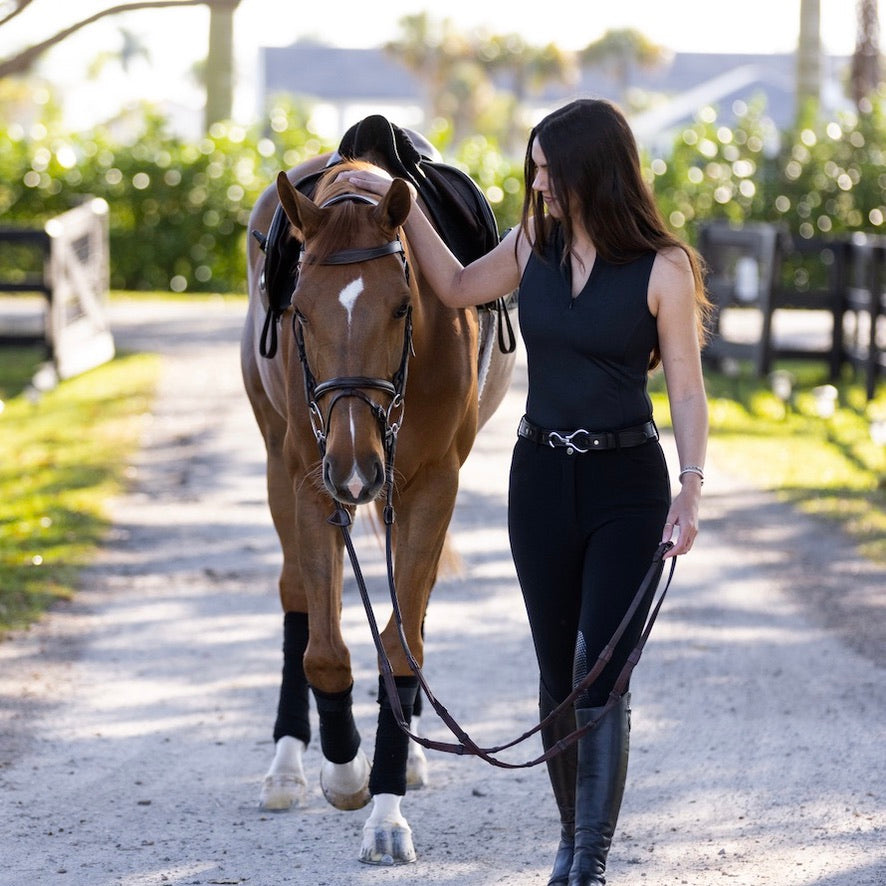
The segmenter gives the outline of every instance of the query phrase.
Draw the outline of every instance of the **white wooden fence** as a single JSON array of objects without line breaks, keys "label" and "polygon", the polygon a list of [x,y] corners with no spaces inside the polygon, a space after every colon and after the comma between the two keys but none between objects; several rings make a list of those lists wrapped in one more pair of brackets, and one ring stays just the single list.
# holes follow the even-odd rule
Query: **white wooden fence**
[{"label": "white wooden fence", "polygon": [[43,251],[43,273],[39,279],[33,277],[12,281],[0,281],[0,292],[22,295],[29,293],[43,296],[36,330],[26,302],[16,306],[17,298],[4,298],[4,310],[0,314],[0,344],[42,340],[59,379],[68,378],[113,359],[115,350],[107,312],[109,285],[108,211],[105,200],[94,199],[47,221],[43,231],[0,228],[0,243],[15,243]]}]

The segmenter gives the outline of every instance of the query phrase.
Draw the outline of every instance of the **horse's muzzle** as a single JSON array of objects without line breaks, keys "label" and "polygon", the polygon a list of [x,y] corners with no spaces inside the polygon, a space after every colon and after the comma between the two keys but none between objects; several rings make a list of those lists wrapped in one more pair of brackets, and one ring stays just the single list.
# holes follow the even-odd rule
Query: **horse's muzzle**
[{"label": "horse's muzzle", "polygon": [[371,458],[365,466],[354,462],[344,470],[336,466],[335,461],[327,455],[323,460],[323,481],[328,492],[336,500],[345,505],[357,505],[369,503],[377,498],[384,488],[385,478],[384,462],[377,458]]}]

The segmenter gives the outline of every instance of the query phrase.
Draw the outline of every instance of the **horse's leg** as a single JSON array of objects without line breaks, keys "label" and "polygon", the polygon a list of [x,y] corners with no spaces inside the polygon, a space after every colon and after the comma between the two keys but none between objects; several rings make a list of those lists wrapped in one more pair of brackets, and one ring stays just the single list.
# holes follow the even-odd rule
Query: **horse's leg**
[{"label": "horse's leg", "polygon": [[275,756],[263,781],[260,797],[260,807],[270,810],[286,810],[305,801],[307,784],[302,763],[302,756],[310,740],[308,686],[303,667],[303,658],[308,638],[308,618],[306,613],[289,611],[284,614],[283,667],[277,713],[274,729]]},{"label": "horse's leg", "polygon": [[302,755],[311,738],[308,690],[303,661],[309,635],[307,601],[303,592],[298,562],[294,498],[290,481],[281,456],[282,441],[285,434],[285,423],[268,405],[268,412],[260,421],[267,448],[267,480],[269,507],[283,553],[283,564],[279,580],[279,591],[283,613],[283,662],[276,718],[273,732],[275,755],[262,784],[259,801],[262,808],[272,810],[286,810],[305,801],[307,784],[302,763]]},{"label": "horse's leg", "polygon": [[369,761],[360,746],[360,737],[352,712],[352,676],[349,652],[342,637],[340,620],[343,571],[343,541],[338,530],[327,522],[332,505],[328,498],[305,488],[297,502],[297,520],[301,530],[299,556],[302,575],[312,577],[306,584],[311,630],[304,658],[305,673],[313,691],[320,721],[320,740],[323,757],[320,779],[324,796],[336,808],[350,810],[361,808],[369,802]]},{"label": "horse's leg", "polygon": [[[431,589],[436,578],[439,560],[454,507],[458,478],[458,466],[454,459],[452,466],[435,465],[414,478],[397,503],[396,544],[399,554],[396,560],[395,577],[406,640],[418,663],[422,663],[422,625]],[[370,790],[373,797],[373,811],[364,826],[360,860],[372,864],[408,863],[415,860],[411,830],[399,807],[406,790],[406,773],[409,739],[397,726],[384,683],[380,681],[379,701],[380,705],[375,754]],[[407,661],[392,617],[382,634],[384,648],[392,664],[405,719],[409,722],[416,693],[417,682]]]},{"label": "horse's leg", "polygon": [[326,693],[314,687],[314,693],[320,721],[321,750],[324,758],[321,767],[320,781],[324,796],[331,805],[341,810],[354,810],[364,807],[370,800],[369,790],[370,766],[369,761],[360,746],[360,736],[353,717],[351,688],[339,693]]},{"label": "horse's leg", "polygon": [[[369,788],[373,799],[372,813],[364,826],[360,860],[372,864],[386,865],[410,863],[416,860],[411,830],[400,810],[400,803],[407,789],[407,765],[410,740],[400,729],[395,717],[387,686],[381,677],[379,683],[379,711],[374,760]],[[418,683],[414,676],[394,677],[396,691],[406,724],[410,724]]]},{"label": "horse's leg", "polygon": [[[245,388],[266,447],[267,459],[266,479],[269,508],[283,554],[283,565],[279,580],[279,591],[283,613],[283,669],[274,731],[275,755],[262,784],[259,800],[262,809],[283,810],[300,804],[306,796],[306,781],[302,764],[302,754],[310,739],[310,729],[307,684],[302,661],[308,638],[307,601],[301,590],[297,557],[294,496],[282,452],[287,423],[274,407],[261,376],[256,349],[263,309],[254,293],[251,298],[241,344],[241,365]],[[253,255],[250,269],[257,260]]]}]

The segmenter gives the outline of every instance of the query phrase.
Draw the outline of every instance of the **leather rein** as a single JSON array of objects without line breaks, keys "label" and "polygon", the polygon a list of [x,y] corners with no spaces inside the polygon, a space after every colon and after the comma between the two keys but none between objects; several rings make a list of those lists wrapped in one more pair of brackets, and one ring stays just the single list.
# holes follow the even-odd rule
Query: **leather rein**
[{"label": "leather rein", "polygon": [[[624,617],[588,674],[546,718],[513,740],[493,747],[480,747],[436,698],[410,648],[404,630],[394,576],[393,529],[395,518],[393,503],[393,471],[397,436],[402,424],[405,405],[404,397],[409,357],[412,350],[412,322],[410,308],[407,313],[400,367],[391,380],[359,376],[337,377],[318,383],[310,369],[305,347],[303,323],[297,311],[293,312],[293,329],[304,378],[306,395],[312,428],[321,456],[325,455],[330,413],[339,399],[356,396],[367,404],[378,422],[383,436],[385,455],[385,503],[383,517],[386,528],[386,568],[393,615],[399,639],[409,666],[435,712],[451,731],[457,742],[436,741],[413,733],[403,711],[390,660],[384,648],[378,624],[349,530],[352,520],[350,510],[338,501],[327,522],[340,529],[351,563],[378,656],[381,674],[396,723],[409,738],[426,748],[452,754],[476,756],[497,767],[511,769],[529,768],[546,761],[573,744],[594,728],[626,691],[631,673],[639,661],[674,574],[677,558],[672,558],[667,580],[646,620],[638,642],[628,657],[605,704],[596,718],[557,742],[536,758],[520,763],[507,762],[496,756],[500,752],[519,745],[557,717],[593,684],[610,660],[620,640],[644,599],[658,588],[664,567],[664,556],[674,543],[666,542],[660,545]],[[408,282],[410,270],[400,237],[383,245],[364,249],[345,249],[327,256],[321,263],[331,265],[359,263],[394,254],[400,254]],[[388,408],[384,409],[361,390],[366,388],[378,390],[392,397]],[[322,205],[348,200],[374,203],[370,199],[358,194],[343,194]],[[324,417],[318,401],[329,392],[335,394]]]}]

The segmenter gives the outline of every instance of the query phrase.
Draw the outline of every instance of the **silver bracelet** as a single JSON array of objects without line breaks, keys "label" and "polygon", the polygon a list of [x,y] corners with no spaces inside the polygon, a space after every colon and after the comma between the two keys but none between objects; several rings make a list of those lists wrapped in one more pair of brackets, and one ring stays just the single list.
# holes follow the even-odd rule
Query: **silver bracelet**
[{"label": "silver bracelet", "polygon": [[681,483],[684,475],[688,473],[696,474],[700,478],[701,484],[699,485],[704,485],[704,473],[702,467],[695,465],[689,465],[682,468],[679,474],[678,478]]}]

